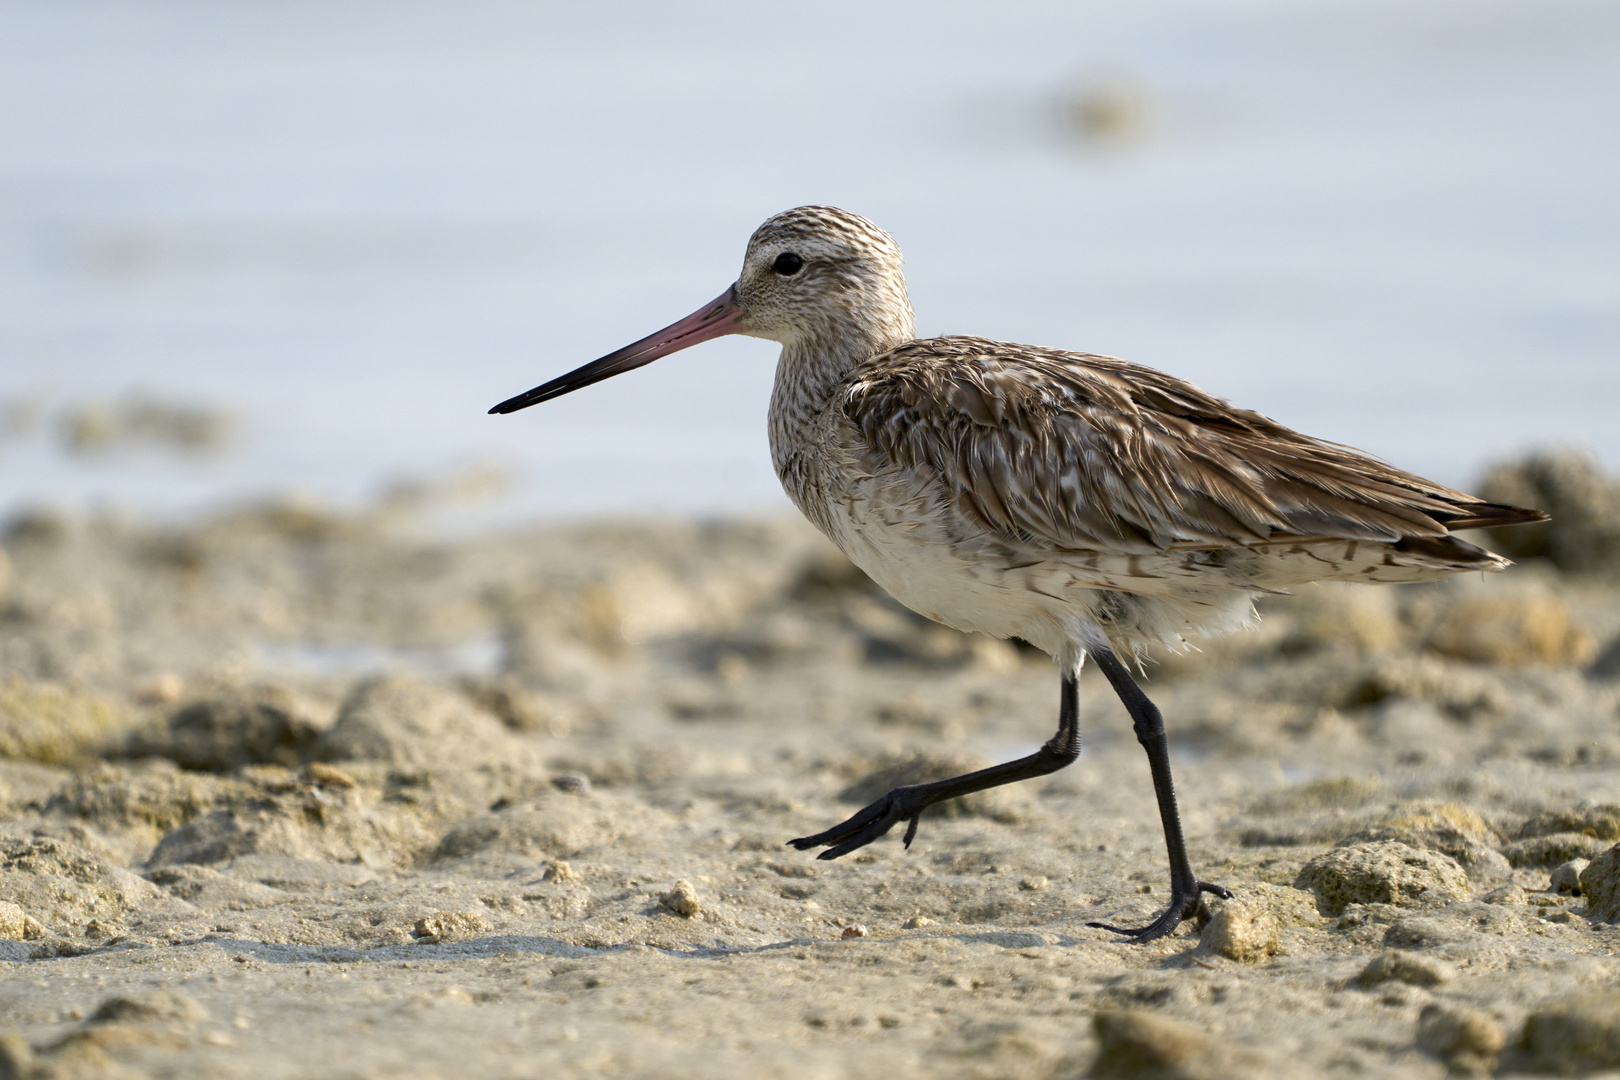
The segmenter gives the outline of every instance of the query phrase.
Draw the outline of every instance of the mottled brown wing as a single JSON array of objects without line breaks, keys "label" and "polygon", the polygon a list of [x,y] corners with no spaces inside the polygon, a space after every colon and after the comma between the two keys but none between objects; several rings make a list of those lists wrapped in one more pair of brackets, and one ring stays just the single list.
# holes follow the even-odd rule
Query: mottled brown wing
[{"label": "mottled brown wing", "polygon": [[934,470],[947,485],[960,512],[1007,540],[1043,547],[1138,552],[1184,547],[1250,545],[1289,537],[1379,541],[1445,536],[1450,528],[1540,519],[1538,513],[1488,504],[1388,466],[1357,451],[1304,436],[1252,411],[1238,410],[1181,380],[1113,358],[1038,349],[963,336],[912,342],[858,367],[845,381],[844,411],[880,464]]}]

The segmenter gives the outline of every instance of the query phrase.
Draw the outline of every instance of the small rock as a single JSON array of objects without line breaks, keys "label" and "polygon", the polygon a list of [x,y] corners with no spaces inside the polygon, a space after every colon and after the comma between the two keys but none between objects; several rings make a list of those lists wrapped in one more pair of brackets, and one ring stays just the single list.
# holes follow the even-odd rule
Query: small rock
[{"label": "small rock", "polygon": [[1589,859],[1579,858],[1561,864],[1554,869],[1550,876],[1550,891],[1561,896],[1575,896],[1581,894],[1580,875],[1590,864]]},{"label": "small rock", "polygon": [[1201,933],[1201,948],[1240,962],[1253,962],[1275,955],[1279,949],[1277,921],[1269,909],[1258,902],[1230,901],[1220,905]]},{"label": "small rock", "polygon": [[1276,1076],[1272,1064],[1252,1050],[1214,1036],[1182,1022],[1145,1010],[1102,1011],[1093,1016],[1093,1027],[1101,1047],[1088,1075],[1109,1080],[1141,1080],[1147,1076],[1160,1080],[1231,1080],[1238,1077]]},{"label": "small rock", "polygon": [[1587,902],[1586,916],[1606,922],[1620,922],[1620,845],[1615,845],[1592,860],[1579,876],[1580,892]]},{"label": "small rock", "polygon": [[1354,980],[1357,985],[1368,987],[1392,981],[1423,987],[1434,987],[1450,981],[1455,977],[1455,970],[1449,964],[1434,958],[1396,950],[1387,950],[1367,964]]},{"label": "small rock", "polygon": [[17,904],[9,901],[0,901],[0,939],[9,940],[36,940],[45,936],[45,928]]},{"label": "small rock", "polygon": [[1505,847],[1503,853],[1514,867],[1551,867],[1576,859],[1591,859],[1605,848],[1605,842],[1583,833],[1555,833],[1518,841]]},{"label": "small rock", "polygon": [[589,780],[586,776],[576,773],[568,773],[552,777],[550,781],[551,785],[560,791],[580,795],[589,795],[591,791],[591,785]]},{"label": "small rock", "polygon": [[474,912],[440,912],[420,918],[416,921],[414,931],[420,941],[427,943],[470,938],[489,931],[493,926],[481,915]]},{"label": "small rock", "polygon": [[847,940],[866,937],[869,933],[868,928],[861,924],[851,924],[843,929],[840,936],[842,940]]},{"label": "small rock", "polygon": [[1520,1045],[1541,1069],[1569,1074],[1583,1074],[1601,1069],[1620,1067],[1620,992],[1609,990],[1574,995],[1553,1000],[1532,1012],[1526,1020]]},{"label": "small rock", "polygon": [[1020,888],[1029,891],[1037,891],[1045,889],[1050,885],[1049,879],[1041,874],[1023,878],[1020,883]]},{"label": "small rock", "polygon": [[681,918],[693,918],[701,912],[701,903],[693,885],[683,878],[675,882],[671,890],[662,896],[660,902],[663,907]]},{"label": "small rock", "polygon": [[923,916],[915,916],[906,920],[903,924],[903,929],[920,929],[933,925],[933,920]]},{"label": "small rock", "polygon": [[1295,887],[1314,892],[1319,912],[1328,917],[1340,915],[1351,903],[1379,903],[1405,907],[1440,906],[1470,897],[1467,874],[1456,861],[1440,853],[1416,849],[1395,841],[1384,841],[1334,849],[1308,862],[1295,880]]},{"label": "small rock", "polygon": [[1479,1010],[1455,1004],[1428,1004],[1420,1014],[1415,1041],[1419,1048],[1438,1057],[1449,1065],[1453,1074],[1484,1075],[1494,1071],[1497,1058],[1505,1043],[1504,1033],[1494,1018]]}]

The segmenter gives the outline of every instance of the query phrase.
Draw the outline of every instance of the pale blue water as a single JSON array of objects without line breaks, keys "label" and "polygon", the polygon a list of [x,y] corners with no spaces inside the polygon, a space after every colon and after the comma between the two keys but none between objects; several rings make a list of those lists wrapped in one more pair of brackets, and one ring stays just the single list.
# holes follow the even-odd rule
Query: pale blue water
[{"label": "pale blue water", "polygon": [[[492,460],[517,476],[502,514],[781,507],[762,428],[775,347],[743,338],[717,342],[512,418],[484,416],[487,406],[682,316],[732,281],[749,231],[772,211],[829,201],[869,215],[902,242],[922,333],[963,332],[1120,355],[1182,375],[1245,406],[1459,484],[1493,456],[1544,442],[1582,442],[1620,464],[1620,5],[1607,0],[1529,2],[975,4],[283,3],[249,4],[0,1],[0,398],[34,404],[42,425],[0,442],[0,510],[39,501],[180,511],[286,487],[357,500],[394,476]],[[51,425],[63,408],[132,391],[229,406],[245,419],[235,451],[205,462],[152,453],[76,459],[58,450]],[[1089,146],[1062,122],[1064,100],[1114,72],[1142,90],[1147,134],[1123,147]]]}]

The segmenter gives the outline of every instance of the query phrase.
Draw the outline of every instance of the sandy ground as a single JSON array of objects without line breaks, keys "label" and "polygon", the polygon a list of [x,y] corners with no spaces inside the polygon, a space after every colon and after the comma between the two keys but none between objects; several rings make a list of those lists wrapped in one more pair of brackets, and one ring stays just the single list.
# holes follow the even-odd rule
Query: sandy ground
[{"label": "sandy ground", "polygon": [[1123,711],[1094,672],[1082,680],[1085,753],[1068,771],[931,812],[908,853],[894,834],[839,862],[819,862],[783,843],[834,823],[889,787],[1027,753],[1055,728],[1058,678],[1045,657],[923,623],[887,601],[805,526],[792,521],[644,522],[442,542],[385,510],[349,516],[278,503],[180,529],[37,514],[9,524],[0,569],[0,1077],[968,1076],[1398,1076],[1620,1070],[1620,588],[1529,561],[1505,576],[1399,589],[1313,589],[1267,602],[1260,630],[1147,665],[1147,688],[1166,712],[1194,864],[1236,894],[1210,924],[1140,948],[1085,926],[1089,919],[1144,921],[1164,897],[1167,867],[1146,768]]}]

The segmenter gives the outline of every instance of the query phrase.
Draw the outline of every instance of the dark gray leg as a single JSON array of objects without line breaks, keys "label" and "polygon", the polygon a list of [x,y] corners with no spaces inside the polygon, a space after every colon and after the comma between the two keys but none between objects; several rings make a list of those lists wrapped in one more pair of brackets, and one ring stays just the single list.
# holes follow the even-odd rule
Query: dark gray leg
[{"label": "dark gray leg", "polygon": [[1052,773],[1076,761],[1081,748],[1078,720],[1078,690],[1076,673],[1070,672],[1062,680],[1059,731],[1032,755],[975,772],[935,782],[895,788],[842,823],[816,835],[789,841],[800,850],[826,846],[819,859],[835,859],[872,842],[903,821],[909,822],[903,843],[908,847],[915,836],[922,811],[934,803],[994,787]]},{"label": "dark gray leg", "polygon": [[1207,892],[1230,899],[1231,893],[1221,886],[1197,880],[1187,853],[1174,792],[1168,752],[1168,742],[1160,711],[1146,696],[1111,650],[1097,649],[1090,651],[1131,716],[1135,732],[1148,757],[1169,856],[1171,879],[1171,898],[1169,908],[1150,924],[1139,928],[1125,928],[1097,922],[1088,925],[1128,936],[1140,944],[1168,935],[1184,920],[1191,918],[1208,919],[1208,910],[1202,894]]}]

